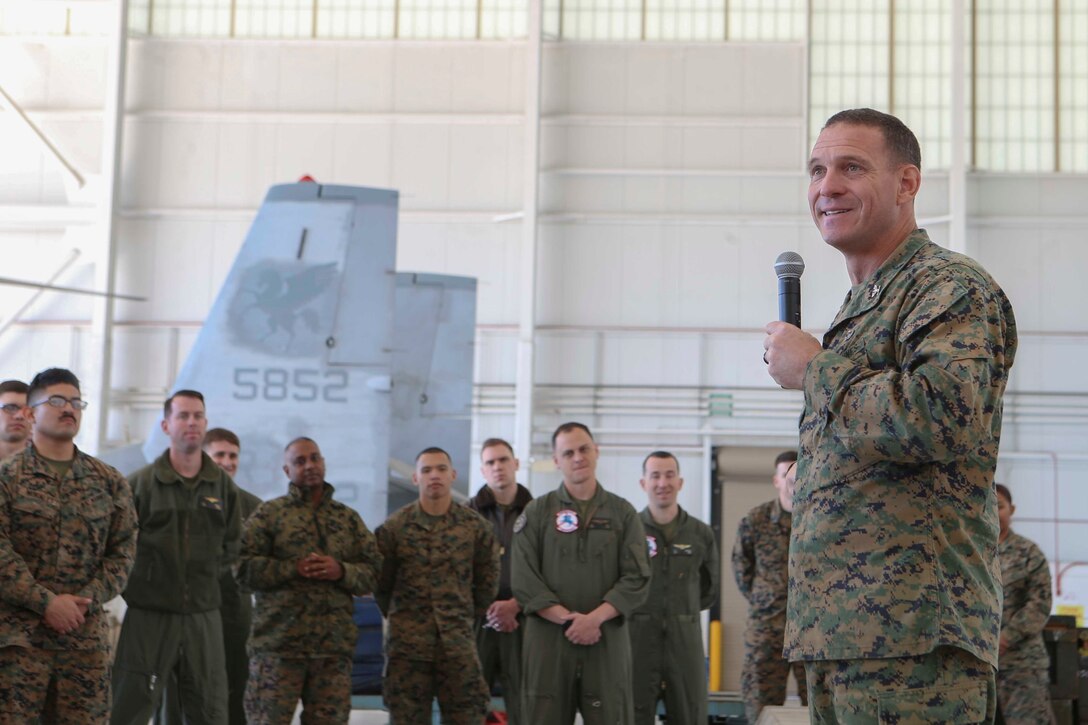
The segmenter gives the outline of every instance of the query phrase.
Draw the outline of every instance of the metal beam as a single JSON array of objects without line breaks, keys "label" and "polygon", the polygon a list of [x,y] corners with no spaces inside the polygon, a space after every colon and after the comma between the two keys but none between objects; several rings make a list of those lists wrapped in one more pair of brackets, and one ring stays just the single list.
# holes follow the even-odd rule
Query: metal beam
[{"label": "metal beam", "polygon": [[116,283],[117,224],[120,204],[120,186],[125,108],[125,83],[127,63],[128,21],[129,0],[116,0],[112,19],[112,42],[108,51],[105,105],[102,144],[102,196],[99,202],[99,222],[95,236],[95,288],[112,295],[95,302],[92,315],[90,369],[85,377],[93,386],[91,393],[96,400],[96,415],[85,416],[82,437],[89,442],[93,452],[98,453],[106,443],[110,406],[114,321],[114,298]]},{"label": "metal beam", "polygon": [[17,103],[4,89],[0,86],[0,107],[9,112],[20,122],[23,129],[29,132],[31,138],[43,148],[45,152],[59,164],[68,179],[75,184],[76,189],[82,188],[86,182],[83,177],[75,167],[50,140],[48,136],[31,120]]},{"label": "metal beam", "polygon": [[522,468],[525,485],[531,488],[532,470],[532,440],[534,408],[536,322],[535,317],[537,277],[538,215],[540,147],[540,109],[542,69],[542,0],[530,0],[525,50],[526,84],[523,186],[523,211],[519,277],[519,318],[515,396],[515,445],[517,453],[526,463]]},{"label": "metal beam", "polygon": [[966,38],[967,27],[965,0],[953,0],[951,7],[951,158],[948,178],[949,200],[949,248],[957,252],[968,253],[966,187],[967,165],[966,78],[965,55],[967,51]]}]

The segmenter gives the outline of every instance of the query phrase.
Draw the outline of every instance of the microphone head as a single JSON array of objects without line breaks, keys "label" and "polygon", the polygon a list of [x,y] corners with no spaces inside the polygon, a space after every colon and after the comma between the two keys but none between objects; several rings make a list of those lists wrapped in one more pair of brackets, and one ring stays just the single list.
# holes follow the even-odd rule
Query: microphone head
[{"label": "microphone head", "polygon": [[803,273],[805,268],[805,264],[802,258],[797,252],[787,251],[780,254],[777,258],[774,265],[775,271],[778,278],[799,278]]}]

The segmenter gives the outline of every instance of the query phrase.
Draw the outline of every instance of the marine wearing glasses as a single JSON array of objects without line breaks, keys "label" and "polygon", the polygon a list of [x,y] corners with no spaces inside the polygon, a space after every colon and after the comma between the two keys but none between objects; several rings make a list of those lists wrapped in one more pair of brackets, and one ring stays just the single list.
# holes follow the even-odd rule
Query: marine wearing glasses
[{"label": "marine wearing glasses", "polygon": [[[69,398],[59,395],[52,395],[45,399],[30,404],[29,407],[37,407],[46,404],[54,408],[62,408],[66,405],[71,405],[74,410],[85,410],[90,403],[78,397]],[[2,409],[6,412],[10,412],[8,405],[4,405]]]}]

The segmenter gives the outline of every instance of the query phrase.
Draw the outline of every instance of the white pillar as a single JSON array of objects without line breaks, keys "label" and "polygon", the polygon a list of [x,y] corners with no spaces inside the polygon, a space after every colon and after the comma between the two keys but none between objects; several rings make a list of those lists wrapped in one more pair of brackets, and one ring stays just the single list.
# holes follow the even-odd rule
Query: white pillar
[{"label": "white pillar", "polygon": [[964,0],[954,0],[952,4],[951,63],[951,160],[949,172],[949,248],[954,251],[969,254],[966,229],[966,182],[967,168],[966,153],[967,143],[965,78],[966,31]]},{"label": "white pillar", "polygon": [[532,443],[535,373],[535,347],[536,271],[537,263],[540,109],[542,66],[542,0],[530,0],[526,47],[526,83],[524,151],[523,210],[519,279],[519,314],[515,392],[515,448],[523,463],[522,469],[523,483],[531,489],[532,469]]}]

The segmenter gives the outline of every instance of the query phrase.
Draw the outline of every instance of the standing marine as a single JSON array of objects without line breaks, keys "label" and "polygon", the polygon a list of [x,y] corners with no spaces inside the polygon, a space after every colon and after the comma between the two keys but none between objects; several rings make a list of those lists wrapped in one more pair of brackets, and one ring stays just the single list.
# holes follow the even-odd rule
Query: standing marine
[{"label": "standing marine", "polygon": [[529,724],[570,725],[580,711],[585,725],[633,725],[634,717],[629,618],[648,596],[651,572],[644,529],[636,511],[628,501],[605,490],[595,478],[599,449],[586,425],[572,422],[561,425],[552,436],[553,458],[564,479],[556,490],[534,499],[514,525],[513,592],[526,614],[524,643],[522,715]]},{"label": "standing marine", "polygon": [[711,607],[717,599],[720,567],[716,540],[712,529],[680,507],[676,499],[683,486],[678,459],[667,451],[654,451],[644,459],[641,486],[648,498],[648,504],[639,515],[645,531],[652,573],[648,599],[631,614],[630,632],[633,661],[633,687],[636,725],[655,725],[658,702],[664,700],[668,723],[707,723],[707,671],[700,612]]}]

